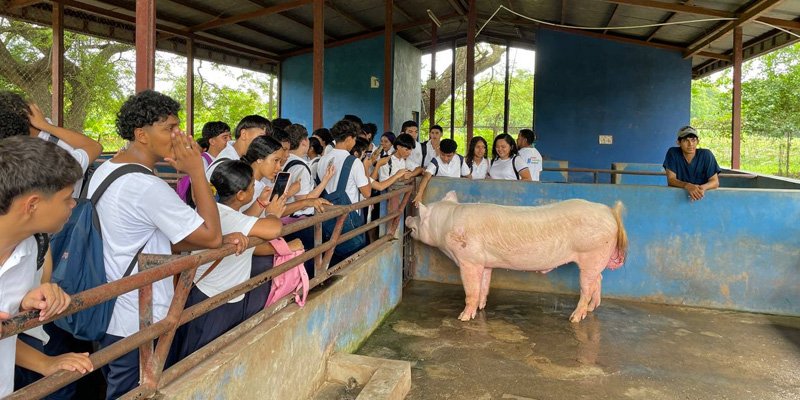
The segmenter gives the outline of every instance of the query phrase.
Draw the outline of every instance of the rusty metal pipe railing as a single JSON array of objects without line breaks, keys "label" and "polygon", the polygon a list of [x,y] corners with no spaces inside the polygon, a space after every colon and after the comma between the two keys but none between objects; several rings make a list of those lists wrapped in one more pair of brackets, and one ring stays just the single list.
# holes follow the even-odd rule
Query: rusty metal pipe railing
[{"label": "rusty metal pipe railing", "polygon": [[[176,329],[181,325],[225,303],[230,299],[264,284],[271,279],[309,259],[319,260],[323,252],[332,253],[336,245],[385,223],[391,224],[385,235],[376,241],[330,269],[323,269],[312,282],[312,288],[368,252],[393,239],[403,211],[414,187],[406,185],[352,205],[335,207],[327,212],[284,226],[280,236],[315,226],[315,242],[320,244],[306,253],[185,310],[185,302],[198,266],[235,253],[235,246],[231,245],[186,256],[140,255],[139,261],[140,269],[139,273],[72,296],[71,305],[58,318],[77,312],[136,289],[140,289],[140,331],[90,355],[90,359],[95,367],[99,368],[138,347],[140,351],[142,385],[130,394],[146,395],[153,394],[163,382],[163,365]],[[345,234],[341,234],[341,223],[337,225],[330,240],[321,243],[321,222],[335,217],[341,222],[348,213],[388,199],[393,206],[402,194],[402,205],[386,216]],[[179,282],[166,318],[152,324],[152,283],[180,273]],[[10,398],[40,398],[82,377],[78,372],[60,371],[12,394]],[[26,312],[2,323],[1,339],[54,320],[38,321],[37,312]],[[249,248],[265,243],[262,239],[250,238]],[[289,302],[283,299],[270,308],[275,312]],[[153,341],[157,337],[159,342],[154,350]]]},{"label": "rusty metal pipe railing", "polygon": [[[569,172],[592,173],[596,176],[600,173],[605,173],[613,175],[636,175],[659,176],[665,176],[666,172],[648,171],[635,171],[621,170],[603,169],[581,168],[577,167],[561,168],[551,168],[545,167],[542,171],[557,172]],[[754,179],[758,177],[758,175],[749,173],[720,173],[719,177],[746,179]]]}]

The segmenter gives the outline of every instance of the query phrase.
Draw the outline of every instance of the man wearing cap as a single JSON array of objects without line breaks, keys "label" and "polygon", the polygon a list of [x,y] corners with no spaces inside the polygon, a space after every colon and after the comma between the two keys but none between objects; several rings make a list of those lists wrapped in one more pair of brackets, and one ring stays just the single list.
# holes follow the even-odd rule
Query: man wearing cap
[{"label": "man wearing cap", "polygon": [[667,152],[663,165],[666,171],[669,186],[685,189],[692,200],[699,200],[703,198],[706,190],[714,189],[719,187],[719,181],[718,176],[720,168],[713,154],[709,149],[697,149],[699,138],[696,129],[690,126],[684,126],[678,131],[677,138],[678,147],[672,147]]}]

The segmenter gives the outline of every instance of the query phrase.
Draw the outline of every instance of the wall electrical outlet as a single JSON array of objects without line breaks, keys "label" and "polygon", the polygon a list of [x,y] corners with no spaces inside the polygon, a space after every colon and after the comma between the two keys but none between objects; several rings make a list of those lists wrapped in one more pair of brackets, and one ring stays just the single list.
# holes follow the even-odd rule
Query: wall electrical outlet
[{"label": "wall electrical outlet", "polygon": [[378,78],[374,76],[373,75],[370,79],[370,87],[373,88],[378,88],[380,87],[380,83]]},{"label": "wall electrical outlet", "polygon": [[609,145],[613,144],[613,136],[611,135],[599,135],[599,144],[604,145],[602,144]]}]

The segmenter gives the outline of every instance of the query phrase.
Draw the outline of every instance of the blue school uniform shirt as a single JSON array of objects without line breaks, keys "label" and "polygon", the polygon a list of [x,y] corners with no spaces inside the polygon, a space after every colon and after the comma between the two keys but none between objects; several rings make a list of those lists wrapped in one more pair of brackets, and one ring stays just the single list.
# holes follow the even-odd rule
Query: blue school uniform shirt
[{"label": "blue school uniform shirt", "polygon": [[706,184],[713,175],[718,174],[721,170],[712,152],[707,149],[697,149],[695,155],[690,164],[686,162],[680,147],[671,147],[667,153],[663,165],[664,168],[674,172],[678,180],[698,185]]}]

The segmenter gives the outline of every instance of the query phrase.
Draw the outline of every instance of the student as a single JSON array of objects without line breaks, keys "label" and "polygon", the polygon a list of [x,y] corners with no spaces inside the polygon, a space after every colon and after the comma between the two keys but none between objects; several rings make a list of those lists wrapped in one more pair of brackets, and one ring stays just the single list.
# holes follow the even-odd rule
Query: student
[{"label": "student", "polygon": [[362,128],[362,137],[369,141],[369,145],[367,149],[368,156],[370,156],[378,149],[374,142],[375,135],[377,132],[377,125],[373,123],[365,123]]},{"label": "student", "polygon": [[312,177],[316,177],[319,160],[322,155],[323,151],[323,147],[319,139],[319,138],[312,136],[309,140],[309,148],[306,156],[311,172]]},{"label": "student", "polygon": [[343,116],[342,120],[350,121],[354,123],[356,126],[357,136],[361,136],[364,132],[363,131],[363,124],[364,126],[363,120],[359,117],[355,115],[349,114],[347,114]]},{"label": "student", "polygon": [[[192,184],[192,196],[197,206],[197,212],[184,203],[166,182],[156,176],[142,173],[131,173],[122,176],[113,183],[98,202],[95,208],[103,235],[103,252],[107,281],[112,282],[121,278],[139,253],[170,255],[174,251],[219,247],[223,242],[218,211],[209,185]],[[100,183],[114,171],[127,164],[138,164],[152,170],[158,161],[167,160],[176,170],[184,172],[195,182],[202,182],[205,178],[198,144],[179,129],[177,116],[180,106],[176,101],[158,92],[147,90],[128,98],[117,115],[116,125],[119,135],[129,142],[128,149],[98,167],[89,183],[88,196],[92,195]],[[105,348],[139,331],[139,311],[138,290],[117,297],[106,335],[99,342],[99,347]],[[109,363],[104,369],[107,380],[106,398],[117,398],[135,387],[139,380],[139,351],[135,350]],[[173,296],[172,277],[153,283],[153,323],[165,317]]]},{"label": "student", "polygon": [[[210,182],[216,190],[218,200],[217,205],[223,234],[232,234],[241,233],[243,238],[249,236],[269,240],[277,238],[281,231],[282,225],[280,219],[285,203],[285,197],[278,198],[267,206],[265,218],[247,216],[239,211],[245,204],[249,203],[254,195],[253,169],[246,163],[238,160],[227,160],[220,163],[212,175]],[[246,281],[251,277],[252,255],[271,255],[275,252],[268,244],[249,248],[245,239],[235,255],[228,256],[219,261],[202,265],[197,269],[193,286],[189,294],[185,307],[190,307]],[[178,330],[175,343],[178,359],[182,359],[226,332],[244,320],[244,294],[230,300],[225,304],[189,322]]]},{"label": "student", "polygon": [[537,137],[534,131],[526,128],[520,130],[517,139],[517,143],[519,156],[525,163],[528,167],[531,175],[531,180],[538,182],[540,179],[540,174],[542,170],[542,157],[538,150],[535,148],[535,144]]},{"label": "student", "polygon": [[[38,285],[34,277],[37,269],[37,243],[32,234],[41,232],[55,233],[61,230],[76,203],[73,197],[73,186],[82,176],[81,167],[69,153],[55,144],[24,136],[18,136],[0,140],[0,175],[7,178],[0,180],[0,284],[0,320],[5,320],[20,312],[38,310],[40,320],[48,319],[63,312],[70,303],[71,298],[55,284],[47,283]],[[50,358],[13,336],[0,340],[0,397],[12,393],[14,386],[14,364],[46,376],[56,372],[61,369],[85,373],[93,369],[87,353],[70,353]]]},{"label": "student", "polygon": [[328,154],[333,148],[333,138],[330,131],[326,128],[319,128],[314,131],[312,135],[313,137],[317,137],[320,141],[323,147],[323,152],[320,154],[323,156]]},{"label": "student", "polygon": [[259,136],[253,140],[245,154],[240,159],[252,167],[255,183],[254,189],[256,193],[250,201],[242,206],[241,211],[250,216],[262,216],[265,209],[270,200],[271,186],[267,186],[267,182],[271,183],[280,171],[283,164],[283,160],[287,157],[286,152],[280,142],[270,136]]},{"label": "student", "polygon": [[463,176],[468,176],[470,172],[461,155],[456,154],[457,144],[453,139],[443,139],[439,145],[440,155],[432,159],[425,173],[413,202],[418,207],[422,199],[425,190],[432,177],[437,176],[452,178],[459,178]]},{"label": "student", "polygon": [[381,136],[380,145],[380,151],[372,154],[373,160],[390,156],[394,151],[393,144],[395,140],[395,136],[393,132],[386,132]]},{"label": "student", "polygon": [[440,150],[440,144],[443,133],[442,127],[438,125],[432,125],[429,131],[429,139],[422,143],[421,151],[424,153],[424,158],[422,166],[427,169],[434,158],[441,155]]},{"label": "student", "polygon": [[465,163],[471,172],[466,177],[472,179],[486,179],[489,168],[489,162],[486,156],[488,145],[485,139],[480,136],[476,136],[471,139],[465,159]]},{"label": "student", "polygon": [[[20,94],[3,90],[0,94],[0,108],[17,115],[21,121],[25,121],[28,128],[23,132],[16,129],[0,125],[0,138],[16,135],[28,134],[28,135],[53,142],[70,153],[79,164],[84,174],[89,167],[100,155],[103,149],[101,144],[85,135],[65,128],[56,126],[50,123],[36,104],[27,102]],[[83,182],[81,178],[75,185],[73,192],[75,198],[79,197]]]},{"label": "student", "polygon": [[284,149],[288,153],[291,147],[289,138],[288,133],[284,130],[280,128],[273,128],[273,132],[270,136],[277,140],[281,144]]},{"label": "student", "polygon": [[[407,167],[412,173],[412,177],[424,173],[423,162],[427,154],[423,154],[422,145],[413,147],[411,155],[407,158]],[[401,134],[408,134],[413,138],[415,142],[418,142],[418,125],[414,120],[404,121],[401,127]]]},{"label": "student", "polygon": [[[231,159],[235,160],[244,155],[253,140],[260,136],[271,134],[272,130],[272,126],[269,120],[258,115],[250,115],[243,118],[237,125],[234,131],[235,143],[227,143],[226,147],[218,154],[214,161]],[[205,171],[206,178],[209,180],[215,166],[213,162]]]},{"label": "student", "polygon": [[275,128],[284,130],[291,125],[292,125],[292,123],[289,119],[283,118],[275,118],[272,122],[272,127]]},{"label": "student", "polygon": [[390,156],[379,159],[376,163],[371,175],[372,179],[380,182],[384,182],[390,180],[390,178],[399,173],[408,173],[405,177],[410,178],[410,172],[408,166],[408,160],[417,144],[417,143],[410,134],[400,134],[393,142],[393,151]]},{"label": "student", "polygon": [[504,133],[496,136],[492,150],[493,156],[488,174],[491,179],[518,180],[531,180],[531,174],[529,168],[519,156],[514,139],[508,134]]},{"label": "student", "polygon": [[204,161],[204,167],[207,168],[228,145],[232,139],[231,130],[227,123],[220,121],[213,121],[205,123],[202,129],[202,137],[198,139],[198,143],[204,151],[202,154]]},{"label": "student", "polygon": [[[333,175],[333,166],[329,167],[329,171],[323,177],[322,182],[316,186],[309,166],[306,162],[303,156],[308,153],[310,143],[307,130],[304,126],[297,124],[293,124],[287,128],[287,132],[290,145],[290,149],[287,161],[284,165],[283,171],[291,173],[288,185],[291,186],[297,182],[301,185],[299,191],[287,199],[287,204],[291,204],[299,200],[319,198],[322,192],[330,179]],[[292,216],[297,217],[301,217],[313,215],[314,211],[313,207],[299,210],[293,213]]]},{"label": "student", "polygon": [[667,152],[663,165],[667,175],[668,186],[686,189],[689,198],[693,201],[703,199],[706,190],[711,190],[719,187],[719,180],[718,175],[721,170],[711,150],[697,148],[699,137],[696,129],[690,126],[684,126],[678,131],[677,138],[678,147],[672,147]]}]

